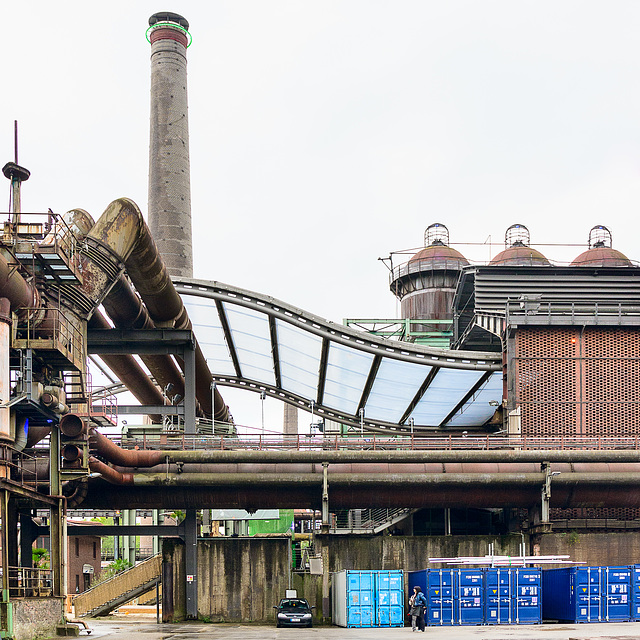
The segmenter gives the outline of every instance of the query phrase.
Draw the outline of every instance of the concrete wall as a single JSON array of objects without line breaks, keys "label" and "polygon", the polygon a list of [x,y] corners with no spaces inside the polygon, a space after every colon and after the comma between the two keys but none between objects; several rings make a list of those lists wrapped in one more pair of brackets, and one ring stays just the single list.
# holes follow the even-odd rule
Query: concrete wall
[{"label": "concrete wall", "polygon": [[[329,598],[331,573],[344,569],[369,570],[386,570],[401,569],[407,571],[444,566],[429,563],[429,557],[483,556],[489,552],[489,544],[493,542],[495,555],[519,555],[522,536],[515,534],[502,536],[343,536],[317,535],[315,545],[324,562],[325,575],[290,574],[290,537],[248,538],[211,538],[198,540],[198,610],[200,618],[214,622],[275,622],[273,607],[290,587],[316,607],[314,613],[317,623],[330,615]],[[539,549],[540,555],[569,554],[573,560],[585,562],[589,565],[619,565],[640,563],[640,533],[594,534],[562,534],[542,535]],[[163,619],[168,622],[185,618],[185,601],[184,544],[178,539],[165,539],[163,550]]]},{"label": "concrete wall", "polygon": [[13,600],[14,633],[13,638],[17,640],[32,640],[36,638],[55,637],[56,633],[56,626],[63,618],[63,598],[23,598]]},{"label": "concrete wall", "polygon": [[540,544],[540,555],[558,555],[569,554],[572,560],[585,562],[588,566],[614,566],[640,563],[640,534],[632,532],[621,532],[613,534],[601,533],[584,533],[569,532],[565,533],[548,534],[541,537]]},{"label": "concrete wall", "polygon": [[290,537],[249,538],[212,538],[198,541],[198,610],[200,618],[208,618],[212,621],[275,621],[275,612],[273,608],[285,594],[285,590],[290,587]]}]

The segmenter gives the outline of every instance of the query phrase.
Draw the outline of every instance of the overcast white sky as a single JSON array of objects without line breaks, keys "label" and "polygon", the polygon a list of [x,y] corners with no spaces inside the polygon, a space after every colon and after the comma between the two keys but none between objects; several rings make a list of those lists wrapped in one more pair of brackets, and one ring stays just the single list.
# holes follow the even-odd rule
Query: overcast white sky
[{"label": "overcast white sky", "polygon": [[[149,128],[149,45],[145,39],[148,16],[161,9],[182,13],[191,24],[188,72],[195,275],[266,293],[337,322],[346,317],[394,317],[398,313],[384,266],[376,260],[392,251],[421,246],[425,227],[436,220],[449,226],[452,243],[472,260],[488,261],[490,247],[465,245],[493,239],[495,255],[510,223],[527,224],[533,243],[584,243],[593,224],[605,224],[613,231],[613,246],[637,261],[640,224],[640,3],[632,0],[596,1],[263,0],[173,1],[48,2],[32,0],[6,7],[1,45],[4,88],[0,102],[0,164],[13,158],[13,119],[20,121],[20,163],[33,172],[23,191],[23,210],[60,212],[81,206],[97,218],[112,199],[122,196],[132,197],[146,214]],[[238,422],[255,421],[256,395],[231,405]],[[551,261],[571,261],[581,248],[540,247]],[[7,181],[3,205],[7,210],[9,190]]]}]

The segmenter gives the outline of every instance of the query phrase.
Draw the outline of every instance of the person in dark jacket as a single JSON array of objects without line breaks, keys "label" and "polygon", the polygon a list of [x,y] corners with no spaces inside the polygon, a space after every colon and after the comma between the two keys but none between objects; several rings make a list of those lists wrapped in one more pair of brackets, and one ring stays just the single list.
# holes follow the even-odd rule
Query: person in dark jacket
[{"label": "person in dark jacket", "polygon": [[425,631],[425,625],[424,614],[427,603],[426,599],[419,586],[415,586],[413,589],[414,593],[409,600],[411,621],[412,623],[412,632],[414,632],[418,629],[423,632]]}]

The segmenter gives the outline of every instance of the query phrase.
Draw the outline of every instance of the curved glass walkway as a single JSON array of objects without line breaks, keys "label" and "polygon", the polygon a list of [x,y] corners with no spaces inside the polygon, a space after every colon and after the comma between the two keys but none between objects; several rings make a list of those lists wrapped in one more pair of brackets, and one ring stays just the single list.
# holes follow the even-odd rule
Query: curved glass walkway
[{"label": "curved glass walkway", "polygon": [[502,400],[501,354],[443,350],[380,338],[327,321],[270,297],[211,281],[175,279],[174,283],[185,304],[196,336],[216,383],[266,393],[335,421],[355,427],[402,431],[417,430],[480,426],[489,420]]}]

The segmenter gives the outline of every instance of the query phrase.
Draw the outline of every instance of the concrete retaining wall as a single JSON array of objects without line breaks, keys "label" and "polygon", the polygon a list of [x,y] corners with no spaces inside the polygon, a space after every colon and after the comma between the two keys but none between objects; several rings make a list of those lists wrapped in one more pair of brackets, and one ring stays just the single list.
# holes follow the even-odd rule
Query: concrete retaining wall
[{"label": "concrete retaining wall", "polygon": [[14,635],[14,640],[32,640],[47,637],[56,637],[56,626],[63,618],[63,598],[50,598],[24,598],[12,600],[13,607]]},{"label": "concrete retaining wall", "polygon": [[[315,619],[319,621],[330,616],[329,595],[331,573],[344,569],[369,570],[386,570],[401,569],[407,571],[443,566],[429,563],[429,557],[484,556],[493,542],[495,555],[519,556],[522,536],[515,534],[502,536],[343,536],[317,535],[315,543],[316,551],[323,557],[325,575],[290,574],[290,538],[211,538],[198,541],[198,618],[214,622],[275,622],[273,607],[291,586],[315,608]],[[541,555],[568,554],[573,560],[585,562],[590,565],[622,565],[640,562],[640,533],[592,534],[562,534],[542,535],[539,550]],[[165,539],[163,551],[163,619],[168,622],[184,619],[186,602],[184,564],[184,544],[176,539]]]}]

